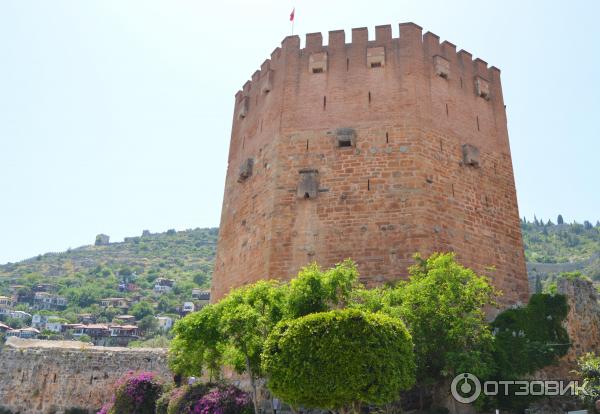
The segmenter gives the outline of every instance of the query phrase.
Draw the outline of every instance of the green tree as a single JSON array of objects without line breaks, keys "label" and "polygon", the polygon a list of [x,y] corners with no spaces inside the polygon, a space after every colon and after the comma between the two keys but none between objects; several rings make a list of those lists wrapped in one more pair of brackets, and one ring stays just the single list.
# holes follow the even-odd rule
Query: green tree
[{"label": "green tree", "polygon": [[589,353],[580,358],[578,361],[578,373],[583,380],[582,389],[584,392],[580,393],[580,398],[591,408],[600,401],[600,356]]},{"label": "green tree", "polygon": [[260,281],[254,284],[234,290],[217,305],[220,309],[220,315],[221,331],[226,344],[229,348],[230,352],[226,357],[239,373],[246,372],[250,378],[252,390],[252,397],[256,414],[258,411],[258,389],[257,380],[263,377],[261,358],[265,340],[275,325],[283,318],[285,302],[284,292],[277,281]]},{"label": "green tree", "polygon": [[508,309],[499,314],[492,323],[492,327],[495,334],[495,358],[498,372],[497,377],[503,379],[518,379],[522,376],[557,362],[559,357],[565,355],[569,347],[569,336],[563,324],[568,312],[566,297],[562,295],[535,294],[531,296],[527,306]]},{"label": "green tree", "polygon": [[263,354],[263,367],[267,375],[268,385],[272,392],[294,406],[301,406],[359,412],[361,403],[384,404],[397,399],[400,391],[413,386],[415,365],[412,339],[401,320],[381,314],[367,313],[353,308],[313,314],[279,323],[268,337]]},{"label": "green tree", "polygon": [[326,271],[322,271],[318,265],[314,263],[300,270],[297,276],[290,282],[287,300],[287,317],[294,318],[317,312],[323,312],[335,308],[342,308],[347,304],[351,296],[352,291],[357,287],[358,273],[356,266],[351,260],[347,260]]},{"label": "green tree", "polygon": [[208,276],[203,272],[198,272],[193,275],[193,281],[199,286],[204,286],[209,280]]},{"label": "green tree", "polygon": [[188,315],[176,323],[174,330],[175,336],[170,349],[170,365],[175,372],[197,375],[206,369],[213,375],[218,372],[220,364],[224,363],[232,367],[239,373],[247,372],[253,389],[252,396],[256,412],[258,412],[258,387],[257,380],[262,377],[261,362],[261,355],[266,338],[273,328],[283,317],[285,305],[285,292],[277,281],[260,281],[254,284],[233,290],[217,304],[206,306],[198,312]]},{"label": "green tree", "polygon": [[172,370],[177,373],[190,376],[201,376],[205,368],[208,372],[210,380],[218,379],[223,358],[223,344],[225,340],[222,335],[220,322],[221,312],[220,306],[214,305],[209,305],[196,312],[189,314],[177,322],[173,329],[175,336],[171,344],[169,352],[169,363]]},{"label": "green tree", "polygon": [[151,303],[146,301],[142,301],[133,305],[130,310],[131,315],[135,316],[137,320],[141,320],[145,317],[150,315],[154,315],[154,308]]},{"label": "green tree", "polygon": [[453,254],[441,254],[435,253],[425,260],[417,256],[417,264],[409,268],[410,280],[400,283],[390,294],[395,297],[388,299],[392,312],[396,312],[406,324],[414,340],[417,364],[417,380],[420,385],[435,384],[441,385],[458,373],[469,372],[481,377],[488,375],[493,371],[494,363],[492,358],[493,344],[493,337],[489,326],[486,322],[483,307],[493,305],[497,293],[490,284],[488,278],[478,275],[473,271],[458,264]]},{"label": "green tree", "polygon": [[557,218],[557,224],[561,225],[564,224],[564,220],[562,215],[560,213]]},{"label": "green tree", "polygon": [[152,315],[146,315],[139,321],[138,326],[145,334],[145,336],[151,336],[155,333],[158,328],[158,322],[154,316]]}]

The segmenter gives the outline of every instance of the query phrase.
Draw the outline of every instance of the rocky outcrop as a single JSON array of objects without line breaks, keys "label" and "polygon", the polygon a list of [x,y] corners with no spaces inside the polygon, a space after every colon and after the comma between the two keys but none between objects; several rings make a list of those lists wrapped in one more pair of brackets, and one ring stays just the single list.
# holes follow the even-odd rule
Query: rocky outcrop
[{"label": "rocky outcrop", "polygon": [[569,335],[571,346],[567,354],[562,358],[557,366],[548,367],[538,373],[537,378],[564,379],[577,379],[574,371],[577,367],[577,359],[587,352],[600,353],[600,308],[599,295],[591,281],[579,278],[571,279],[559,278],[557,282],[557,293],[566,295],[569,307],[569,311],[566,322],[566,327]]},{"label": "rocky outcrop", "polygon": [[10,338],[0,352],[0,406],[21,414],[41,414],[60,413],[70,408],[97,409],[105,402],[109,400],[116,380],[129,371],[155,371],[169,380],[171,376],[167,364],[167,351],[163,349],[139,349],[100,347],[73,341],[47,341]]}]

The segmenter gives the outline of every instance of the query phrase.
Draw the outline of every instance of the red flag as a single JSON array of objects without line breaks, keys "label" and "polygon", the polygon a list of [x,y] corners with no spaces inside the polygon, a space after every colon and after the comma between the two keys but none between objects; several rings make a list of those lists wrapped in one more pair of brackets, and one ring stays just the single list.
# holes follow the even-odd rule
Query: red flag
[{"label": "red flag", "polygon": [[295,8],[294,8],[291,13],[290,16],[290,21],[292,21],[293,23],[295,16]]}]

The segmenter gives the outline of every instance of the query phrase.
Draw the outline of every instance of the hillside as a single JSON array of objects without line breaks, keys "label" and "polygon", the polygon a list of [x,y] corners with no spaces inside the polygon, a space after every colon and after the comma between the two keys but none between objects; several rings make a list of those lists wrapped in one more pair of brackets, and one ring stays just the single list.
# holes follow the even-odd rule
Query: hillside
[{"label": "hillside", "polygon": [[[42,289],[64,297],[68,300],[68,308],[62,313],[71,320],[74,314],[83,312],[98,313],[98,304],[101,299],[109,297],[140,297],[158,306],[158,311],[167,313],[176,311],[183,301],[190,300],[193,287],[209,289],[218,231],[215,227],[182,231],[170,230],[164,233],[150,234],[145,232],[143,236],[127,238],[124,242],[111,243],[106,245],[89,245],[59,253],[48,253],[16,263],[0,265],[0,295],[8,295],[18,291],[20,297],[29,297],[42,285],[49,285]],[[158,277],[175,281],[172,290],[165,294],[156,294],[153,287]]]},{"label": "hillside", "polygon": [[[0,296],[15,293],[15,284],[23,296],[31,295],[41,285],[51,285],[51,291],[66,298],[70,304],[63,314],[72,317],[74,313],[97,312],[99,300],[109,297],[136,297],[147,300],[157,307],[157,312],[175,312],[182,302],[190,299],[192,288],[209,289],[218,233],[217,228],[207,228],[182,231],[171,231],[128,238],[123,242],[84,246],[61,253],[48,253],[16,263],[0,265]],[[542,223],[535,218],[534,222],[521,221],[529,274],[532,290],[538,277],[542,282],[554,280],[561,272],[578,271],[600,283],[600,223],[593,226],[590,222],[565,224]],[[153,289],[157,278],[171,279],[175,282],[172,290],[166,294],[157,294]]]},{"label": "hillside", "polygon": [[579,272],[600,283],[600,223],[593,225],[587,221],[583,224],[577,223],[565,224],[567,223],[555,224],[550,221],[544,223],[534,218],[533,222],[521,221],[529,277],[532,289],[538,276],[542,281],[553,281],[561,272]]}]

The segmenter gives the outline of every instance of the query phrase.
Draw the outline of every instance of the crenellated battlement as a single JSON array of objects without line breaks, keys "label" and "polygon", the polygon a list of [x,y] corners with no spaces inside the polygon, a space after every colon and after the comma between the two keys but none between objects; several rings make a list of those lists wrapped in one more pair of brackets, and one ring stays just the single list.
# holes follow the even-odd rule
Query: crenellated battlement
[{"label": "crenellated battlement", "polygon": [[[279,61],[283,55],[296,53],[302,56],[318,53],[355,55],[363,49],[366,57],[369,48],[378,47],[383,47],[387,53],[396,53],[401,57],[422,54],[424,58],[441,57],[449,62],[449,70],[454,73],[465,76],[479,77],[488,82],[498,82],[500,70],[493,66],[489,68],[487,62],[479,58],[473,59],[472,54],[462,49],[457,52],[454,44],[446,40],[440,43],[440,37],[429,31],[423,34],[421,26],[410,22],[399,24],[399,37],[392,37],[392,25],[383,25],[375,26],[375,33],[374,40],[369,40],[369,29],[365,27],[351,29],[351,41],[346,43],[346,32],[342,30],[332,30],[327,33],[327,42],[324,44],[324,36],[321,32],[309,33],[305,35],[304,48],[301,47],[301,41],[298,35],[286,36],[281,43],[281,47],[277,47],[271,54],[271,58],[264,61],[260,68],[251,76],[251,80],[245,83],[242,89],[236,93],[236,103],[241,102],[241,96],[250,94],[254,84],[261,82],[266,73],[273,77],[272,69],[278,65]],[[431,58],[429,64],[434,65]]]}]

